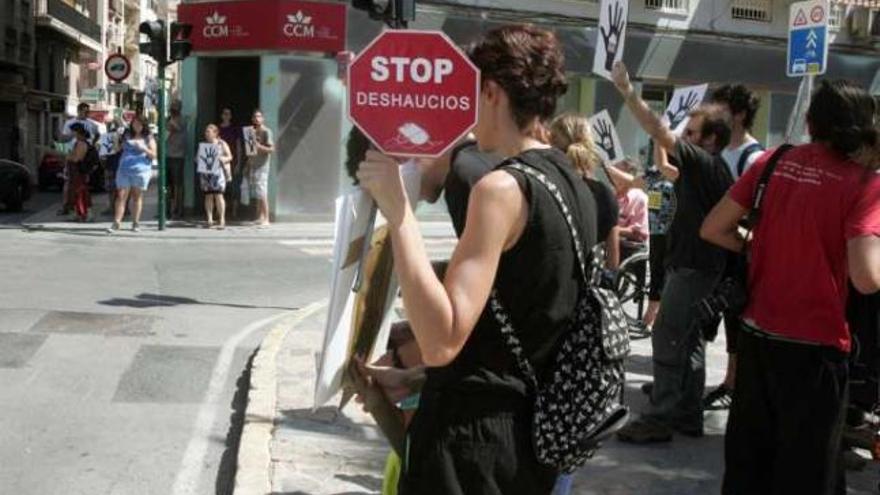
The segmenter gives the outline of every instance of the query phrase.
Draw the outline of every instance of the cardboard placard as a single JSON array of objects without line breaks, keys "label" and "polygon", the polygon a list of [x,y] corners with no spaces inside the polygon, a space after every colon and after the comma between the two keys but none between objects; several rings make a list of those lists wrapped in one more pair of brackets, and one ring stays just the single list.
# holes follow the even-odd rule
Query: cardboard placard
[{"label": "cardboard placard", "polygon": [[624,153],[621,142],[614,124],[607,109],[602,111],[589,118],[596,149],[605,163],[612,164],[624,158]]},{"label": "cardboard placard", "polygon": [[247,126],[242,128],[242,138],[244,143],[245,149],[245,154],[248,156],[253,156],[257,155],[257,150],[256,146],[257,142],[256,132],[253,126]]},{"label": "cardboard placard", "polygon": [[610,80],[613,64],[623,59],[628,11],[628,0],[603,0],[600,6],[600,15],[593,66],[593,73]]},{"label": "cardboard placard", "polygon": [[203,142],[199,144],[197,156],[197,172],[202,174],[215,173],[222,166],[220,158],[222,154],[222,148],[219,143],[209,143]]},{"label": "cardboard placard", "polygon": [[708,90],[708,84],[702,84],[693,86],[683,87],[676,88],[671,98],[668,106],[662,117],[663,122],[666,123],[676,136],[680,136],[688,122],[689,118],[688,114],[695,108],[702,103]]}]

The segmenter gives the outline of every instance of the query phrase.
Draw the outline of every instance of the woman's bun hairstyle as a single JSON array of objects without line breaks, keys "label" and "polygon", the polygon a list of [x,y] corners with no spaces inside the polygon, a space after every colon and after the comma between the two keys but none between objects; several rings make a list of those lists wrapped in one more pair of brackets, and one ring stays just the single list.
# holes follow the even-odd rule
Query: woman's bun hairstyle
[{"label": "woman's bun hairstyle", "polygon": [[483,39],[470,48],[470,58],[480,70],[483,82],[494,81],[507,93],[514,119],[520,130],[526,129],[536,117],[542,121],[549,120],[555,113],[557,101],[567,90],[568,85],[564,67],[564,56],[560,43],[553,32],[529,25],[512,25],[494,29],[488,32]]}]

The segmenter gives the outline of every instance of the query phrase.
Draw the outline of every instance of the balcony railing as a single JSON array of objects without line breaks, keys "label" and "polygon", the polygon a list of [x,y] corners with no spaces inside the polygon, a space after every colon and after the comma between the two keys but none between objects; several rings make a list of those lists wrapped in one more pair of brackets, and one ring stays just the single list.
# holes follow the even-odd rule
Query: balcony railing
[{"label": "balcony railing", "polygon": [[732,0],[731,5],[731,18],[736,19],[764,22],[772,22],[772,10],[773,4],[772,0]]},{"label": "balcony railing", "polygon": [[59,0],[46,0],[46,4],[47,8],[46,13],[50,16],[78,31],[84,35],[98,42],[101,40],[101,28],[97,23],[82,14],[74,8]]},{"label": "balcony railing", "polygon": [[689,4],[688,0],[645,0],[645,8],[651,10],[656,10],[661,12],[679,14],[689,14]]}]

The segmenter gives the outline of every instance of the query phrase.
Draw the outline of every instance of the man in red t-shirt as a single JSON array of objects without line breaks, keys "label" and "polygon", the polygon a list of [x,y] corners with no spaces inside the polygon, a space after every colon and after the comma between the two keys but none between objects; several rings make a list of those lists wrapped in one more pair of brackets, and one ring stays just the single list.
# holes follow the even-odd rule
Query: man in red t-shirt
[{"label": "man in red t-shirt", "polygon": [[[814,95],[807,118],[813,143],[790,149],[781,156],[766,188],[758,222],[750,246],[749,303],[743,316],[743,333],[739,340],[738,375],[726,436],[726,468],[722,494],[830,494],[843,488],[843,473],[837,469],[839,445],[847,399],[847,358],[851,344],[845,313],[849,277],[861,293],[880,291],[880,175],[849,158],[857,151],[878,141],[874,122],[875,102],[869,94],[847,83],[825,81]],[[743,176],[704,221],[701,237],[731,251],[742,251],[745,243],[736,225],[750,210],[758,182],[772,154],[767,153]]]}]

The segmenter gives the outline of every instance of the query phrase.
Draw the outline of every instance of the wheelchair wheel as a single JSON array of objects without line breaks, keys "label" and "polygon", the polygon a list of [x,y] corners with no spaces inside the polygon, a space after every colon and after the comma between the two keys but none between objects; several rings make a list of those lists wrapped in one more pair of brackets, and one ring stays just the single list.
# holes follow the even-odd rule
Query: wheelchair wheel
[{"label": "wheelchair wheel", "polygon": [[631,333],[634,338],[648,337],[649,333],[643,322],[643,318],[647,307],[647,294],[648,282],[647,277],[648,253],[637,253],[621,263],[617,281],[617,294],[630,325]]}]

